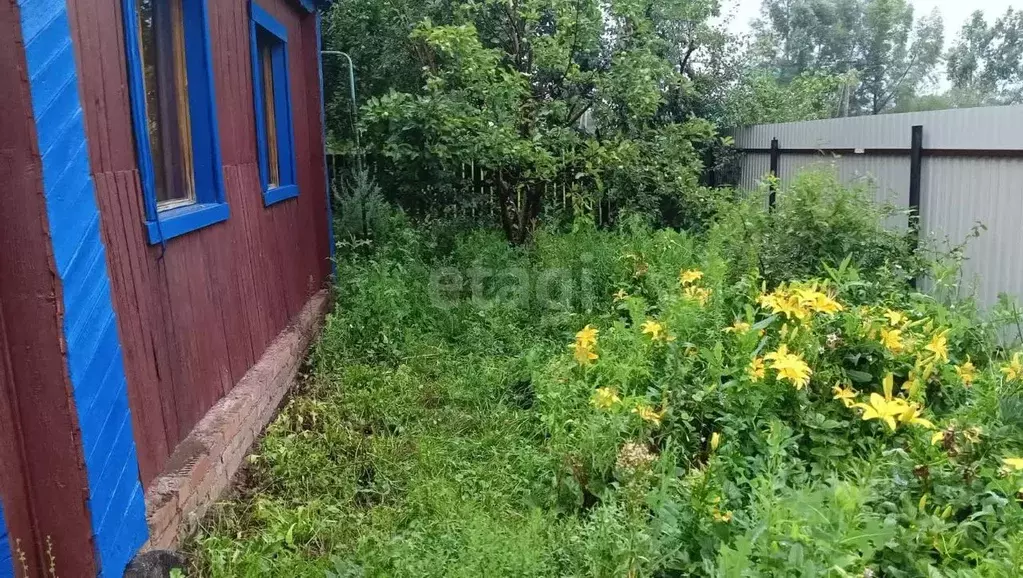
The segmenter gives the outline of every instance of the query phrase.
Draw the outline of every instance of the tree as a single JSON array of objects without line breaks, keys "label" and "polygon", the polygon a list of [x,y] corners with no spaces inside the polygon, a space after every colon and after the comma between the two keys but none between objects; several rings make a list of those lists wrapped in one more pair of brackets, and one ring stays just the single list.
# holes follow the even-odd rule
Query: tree
[{"label": "tree", "polygon": [[861,82],[852,95],[853,112],[875,114],[892,110],[900,99],[910,98],[923,85],[932,79],[943,48],[943,24],[938,10],[915,21],[912,6],[905,0],[764,0],[761,19],[755,24],[757,38],[756,49],[764,67],[775,72],[780,82],[787,83],[807,72],[842,75],[854,71]]},{"label": "tree", "polygon": [[872,0],[866,4],[863,31],[860,42],[858,67],[861,71],[863,81],[856,96],[862,110],[871,114],[878,114],[892,108],[901,96],[912,96],[923,81],[930,78],[941,56],[943,45],[943,22],[937,10],[913,25],[913,8],[903,0]]},{"label": "tree", "polygon": [[850,83],[847,76],[805,72],[784,84],[765,71],[754,71],[743,79],[729,94],[726,101],[725,126],[739,127],[765,123],[777,123],[832,118],[838,113],[842,104],[841,100],[842,88]]},{"label": "tree", "polygon": [[854,67],[858,39],[857,34],[864,16],[864,2],[860,0],[764,0],[762,4],[762,18],[754,23],[758,52],[768,67],[775,70],[781,82],[786,83],[805,73],[844,74]]},{"label": "tree", "polygon": [[420,23],[410,36],[426,62],[422,89],[392,92],[371,99],[363,109],[367,139],[397,166],[427,165],[451,175],[470,163],[485,170],[494,185],[501,224],[511,242],[525,242],[542,214],[548,183],[566,179],[598,198],[615,198],[651,208],[666,197],[686,195],[696,187],[700,169],[699,146],[715,137],[712,124],[677,110],[666,118],[662,113],[669,94],[686,90],[685,55],[693,56],[684,39],[712,14],[717,3],[707,0],[487,0],[457,6],[451,24]]},{"label": "tree", "polygon": [[947,57],[947,77],[955,89],[981,95],[981,99],[993,104],[1017,104],[1023,102],[1023,12],[1010,8],[989,27],[981,10],[974,12],[962,28]]},{"label": "tree", "polygon": [[[351,56],[357,72],[357,105],[361,105],[371,96],[385,93],[389,90],[408,91],[415,90],[422,84],[422,69],[427,63],[421,45],[410,40],[410,34],[422,19],[448,20],[452,18],[452,5],[445,0],[345,0],[333,3],[323,16],[322,33],[324,50],[342,50]],[[324,79],[328,135],[335,147],[345,139],[351,139],[354,124],[351,116],[352,106],[349,93],[347,61],[340,58],[324,58]]]}]

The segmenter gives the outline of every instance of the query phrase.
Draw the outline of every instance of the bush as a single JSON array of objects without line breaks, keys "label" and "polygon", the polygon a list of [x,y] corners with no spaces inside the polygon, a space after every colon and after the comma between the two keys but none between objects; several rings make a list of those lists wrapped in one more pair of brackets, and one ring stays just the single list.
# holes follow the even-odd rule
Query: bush
[{"label": "bush", "polygon": [[334,205],[335,231],[338,238],[344,241],[359,239],[382,239],[389,231],[393,213],[392,206],[386,202],[379,187],[366,169],[353,170],[348,180],[338,176],[343,182],[335,183],[334,190],[340,192],[335,194]]},{"label": "bush", "polygon": [[854,267],[876,281],[885,280],[892,284],[903,284],[922,272],[922,264],[914,255],[912,238],[906,231],[890,230],[885,226],[895,212],[889,207],[879,207],[872,202],[865,187],[847,187],[842,185],[832,170],[816,170],[802,173],[778,192],[776,206],[772,212],[763,211],[765,190],[742,204],[719,223],[717,233],[729,237],[737,236],[746,242],[723,241],[735,252],[728,256],[745,266],[757,269],[761,277],[772,285],[791,279],[799,279],[823,274],[822,264],[836,267],[849,256]]}]

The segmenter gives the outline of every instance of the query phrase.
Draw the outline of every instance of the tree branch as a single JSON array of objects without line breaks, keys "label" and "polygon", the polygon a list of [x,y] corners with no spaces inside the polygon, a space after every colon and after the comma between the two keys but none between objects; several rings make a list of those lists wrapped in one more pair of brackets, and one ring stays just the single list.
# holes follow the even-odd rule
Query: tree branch
[{"label": "tree branch", "polygon": [[570,114],[565,126],[569,127],[579,120],[583,114],[592,107],[593,103],[593,99],[587,101],[585,105],[577,112]]},{"label": "tree branch", "polygon": [[[696,49],[696,45],[691,39],[686,52],[682,59],[680,61],[680,74],[688,74],[689,64],[689,60]],[[691,74],[689,79],[692,79]]]},{"label": "tree branch", "polygon": [[508,24],[510,29],[514,52],[515,66],[516,70],[522,73],[522,59],[520,37],[516,20],[514,14],[512,13],[510,3],[502,3],[504,11],[508,18]]},{"label": "tree branch", "polygon": [[556,86],[560,86],[567,77],[572,65],[577,48],[577,44],[580,26],[579,25],[580,4],[577,1],[575,4],[576,10],[572,43],[569,51],[567,63],[565,69],[558,80],[553,84]]},{"label": "tree branch", "polygon": [[894,96],[897,91],[907,76],[909,72],[916,63],[918,56],[914,56],[910,63],[902,73],[892,89],[878,104],[875,98],[874,112],[875,115],[880,113],[880,112]]}]

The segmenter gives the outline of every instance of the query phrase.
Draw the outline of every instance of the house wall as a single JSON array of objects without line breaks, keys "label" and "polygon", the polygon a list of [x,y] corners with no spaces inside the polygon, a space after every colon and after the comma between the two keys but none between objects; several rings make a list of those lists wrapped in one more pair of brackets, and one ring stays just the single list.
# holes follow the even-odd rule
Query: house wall
[{"label": "house wall", "polygon": [[86,137],[65,0],[19,0],[0,4],[0,37],[5,43],[0,60],[0,169],[0,182],[5,187],[0,216],[0,384],[0,489],[9,539],[26,557],[16,556],[20,574],[38,576],[54,563],[56,574],[83,576],[120,576],[135,551],[147,538],[143,492],[139,479],[124,370],[93,184],[86,155]]},{"label": "house wall", "polygon": [[327,278],[330,269],[319,87],[316,18],[293,0],[258,0],[259,4],[287,26],[299,197],[264,208],[259,184],[250,56],[248,0],[208,0],[220,142],[230,219],[168,241],[166,247],[148,245],[143,224],[144,212],[131,124],[120,0],[67,0],[78,65],[91,171],[95,184],[119,330],[121,336],[142,479],[147,486],[165,467],[171,454],[209,409],[233,388]]},{"label": "house wall", "polygon": [[5,527],[14,540],[20,540],[30,568],[42,568],[41,546],[47,535],[65,555],[66,562],[87,571],[92,568],[91,545],[81,537],[91,535],[85,499],[67,500],[67,494],[86,495],[86,477],[77,440],[79,436],[63,355],[59,346],[62,335],[59,303],[61,290],[55,274],[42,179],[42,162],[37,141],[19,4],[3,1],[0,5],[0,38],[4,43],[0,59],[0,139],[0,187],[5,201],[0,204],[0,397],[0,498],[5,503]]}]

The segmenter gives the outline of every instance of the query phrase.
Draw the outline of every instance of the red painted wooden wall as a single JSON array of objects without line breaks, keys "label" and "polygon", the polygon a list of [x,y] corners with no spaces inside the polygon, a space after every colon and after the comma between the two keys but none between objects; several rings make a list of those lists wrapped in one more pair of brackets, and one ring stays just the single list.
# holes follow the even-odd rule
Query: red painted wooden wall
[{"label": "red painted wooden wall", "polygon": [[287,27],[299,197],[264,208],[259,184],[250,56],[248,0],[208,0],[220,142],[230,220],[168,241],[166,252],[147,243],[143,226],[144,215],[130,114],[120,0],[68,0],[90,155],[124,355],[143,485],[147,485],[161,471],[177,445],[209,409],[234,386],[314,292],[323,287],[329,273],[327,225],[315,14],[306,14],[295,0],[256,0]]},{"label": "red painted wooden wall", "polygon": [[62,288],[56,273],[42,179],[42,168],[18,12],[15,2],[1,2],[0,7],[0,37],[5,46],[0,52],[0,161],[0,189],[4,198],[0,206],[0,491],[11,542],[25,552],[27,566],[38,571],[48,566],[43,554],[47,538],[61,557],[61,568],[74,568],[82,575],[95,575],[90,514],[84,500],[88,487],[70,381],[61,341],[63,334]]}]

